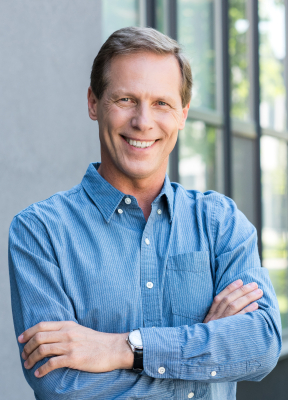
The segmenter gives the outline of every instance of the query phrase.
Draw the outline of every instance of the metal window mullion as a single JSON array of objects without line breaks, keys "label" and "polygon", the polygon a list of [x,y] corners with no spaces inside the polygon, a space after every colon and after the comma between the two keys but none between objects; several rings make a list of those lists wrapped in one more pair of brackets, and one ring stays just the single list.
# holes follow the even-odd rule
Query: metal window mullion
[{"label": "metal window mullion", "polygon": [[255,124],[256,135],[255,142],[254,164],[255,182],[255,191],[254,195],[255,199],[255,224],[258,235],[258,248],[260,257],[262,261],[262,194],[261,171],[261,155],[260,151],[261,141],[260,108],[260,72],[259,49],[259,23],[258,4],[258,0],[254,0],[248,3],[249,7],[250,24],[250,49],[249,53],[251,72],[251,89],[250,93],[251,97],[251,116]]},{"label": "metal window mullion", "polygon": [[230,81],[230,70],[229,47],[229,0],[222,0],[221,5],[221,15],[222,37],[222,87],[223,101],[222,105],[223,109],[223,136],[224,178],[224,192],[227,197],[232,197],[232,163],[231,128],[231,119],[230,115],[231,111],[231,101],[230,92],[231,88]]},{"label": "metal window mullion", "polygon": [[285,0],[285,40],[286,38],[285,45],[285,52],[284,67],[285,85],[286,105],[286,125],[285,127],[287,131],[288,127],[288,41],[287,37],[288,33],[288,0]]},{"label": "metal window mullion", "polygon": [[[177,0],[169,0],[167,1],[168,11],[168,35],[175,40],[177,40]],[[169,173],[171,181],[178,182],[179,182],[179,137],[178,135],[178,139],[174,148],[170,155],[169,160]]]},{"label": "metal window mullion", "polygon": [[146,0],[146,26],[149,27],[156,29],[156,0]]}]

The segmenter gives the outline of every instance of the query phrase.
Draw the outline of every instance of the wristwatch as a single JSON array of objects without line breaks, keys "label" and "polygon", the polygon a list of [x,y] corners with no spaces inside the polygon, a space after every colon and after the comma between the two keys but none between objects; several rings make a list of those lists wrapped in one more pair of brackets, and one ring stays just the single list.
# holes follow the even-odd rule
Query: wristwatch
[{"label": "wristwatch", "polygon": [[143,370],[143,346],[141,334],[139,329],[134,329],[136,330],[132,330],[126,340],[134,355],[133,371],[137,373],[141,373]]}]

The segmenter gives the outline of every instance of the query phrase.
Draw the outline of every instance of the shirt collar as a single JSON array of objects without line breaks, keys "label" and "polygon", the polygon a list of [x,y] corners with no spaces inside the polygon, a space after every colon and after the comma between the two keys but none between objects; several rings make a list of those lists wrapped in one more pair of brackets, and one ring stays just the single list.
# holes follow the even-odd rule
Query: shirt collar
[{"label": "shirt collar", "polygon": [[[109,223],[112,216],[122,200],[127,194],[123,193],[114,187],[99,174],[97,170],[101,164],[97,162],[98,163],[90,163],[86,172],[82,180],[82,185],[87,193],[101,212],[105,220]],[[158,201],[164,194],[167,199],[170,221],[171,223],[173,216],[173,212],[174,192],[167,174],[166,174],[164,183],[160,193],[153,202],[154,203]]]}]

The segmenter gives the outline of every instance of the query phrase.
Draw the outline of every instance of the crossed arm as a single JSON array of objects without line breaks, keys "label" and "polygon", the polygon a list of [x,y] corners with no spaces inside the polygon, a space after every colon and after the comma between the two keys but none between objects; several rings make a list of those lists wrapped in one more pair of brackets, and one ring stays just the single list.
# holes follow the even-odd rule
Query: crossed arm
[{"label": "crossed arm", "polygon": [[[53,321],[49,322],[41,322],[22,333],[18,338],[20,343],[26,343],[21,357],[25,360],[24,367],[30,370],[39,361],[47,357],[51,357],[48,361],[35,371],[34,373],[37,378],[41,378],[50,372],[56,369],[66,367],[87,372],[98,373],[112,371],[118,369],[132,369],[134,356],[126,342],[128,333],[117,334],[98,332],[80,325],[73,321]],[[256,301],[262,297],[263,293],[258,287],[257,283],[253,282],[246,285],[239,279],[229,285],[215,297],[212,305],[204,321],[204,323],[235,315],[245,314],[259,309]]]},{"label": "crossed arm", "polygon": [[[79,325],[73,306],[64,288],[61,272],[47,233],[27,217],[18,216],[11,225],[9,259],[13,315],[16,333],[19,337],[19,347],[23,357],[27,363],[24,368],[25,377],[39,398],[69,400],[75,393],[80,399],[103,398],[115,398],[115,393],[122,393],[126,398],[135,396],[145,387],[146,396],[154,396],[159,380],[151,378],[167,378],[206,382],[221,382],[245,380],[260,380],[275,366],[281,349],[281,323],[276,297],[266,269],[260,267],[256,244],[256,234],[249,225],[240,228],[228,213],[225,219],[215,231],[222,229],[227,232],[227,223],[234,225],[233,231],[220,242],[215,241],[217,270],[215,281],[216,296],[210,311],[204,321],[190,326],[145,328],[140,328],[144,346],[144,368],[146,375],[140,376],[130,372],[133,362],[133,355],[125,341],[128,333],[117,334],[97,332]],[[169,379],[161,379],[161,390],[169,390]],[[256,282],[264,293],[255,291],[257,286],[247,286],[247,282]],[[164,364],[166,368],[165,376],[159,375],[158,368]],[[242,240],[239,245],[235,238],[240,236]],[[211,371],[217,371],[217,375],[211,377]],[[44,319],[52,321],[36,323]]]}]

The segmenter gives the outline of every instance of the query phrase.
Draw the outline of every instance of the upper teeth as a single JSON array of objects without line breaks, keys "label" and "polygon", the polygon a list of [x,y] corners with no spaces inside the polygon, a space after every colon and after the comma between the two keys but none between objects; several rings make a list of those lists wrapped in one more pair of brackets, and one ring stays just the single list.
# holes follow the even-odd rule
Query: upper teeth
[{"label": "upper teeth", "polygon": [[143,141],[143,142],[127,139],[129,138],[125,138],[126,141],[131,145],[135,147],[142,148],[150,147],[151,145],[155,143],[155,141],[156,140],[147,142]]}]

